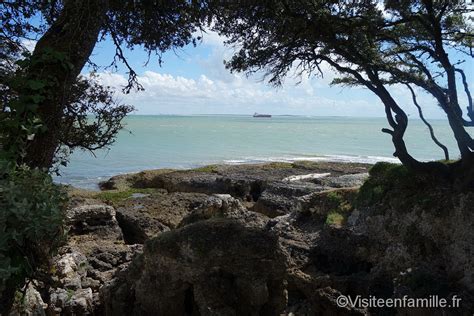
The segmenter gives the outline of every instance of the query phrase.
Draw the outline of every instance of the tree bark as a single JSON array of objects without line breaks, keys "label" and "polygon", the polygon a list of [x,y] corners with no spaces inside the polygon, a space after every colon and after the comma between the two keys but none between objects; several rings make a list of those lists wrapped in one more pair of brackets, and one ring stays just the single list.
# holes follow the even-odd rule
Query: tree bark
[{"label": "tree bark", "polygon": [[[64,63],[59,62],[41,63],[32,66],[29,70],[28,76],[37,80],[43,80],[50,83],[52,79],[56,84],[45,88],[44,94],[46,98],[39,104],[38,115],[48,130],[36,135],[33,140],[29,142],[23,162],[32,167],[50,169],[54,161],[54,157],[59,145],[59,131],[61,125],[66,96],[71,87],[80,73],[92,52],[104,23],[108,5],[108,0],[85,0],[79,1],[67,0],[60,15],[38,42],[33,53],[33,60],[49,51],[63,53],[71,67],[64,67]],[[32,92],[26,87],[21,93],[27,95]]]}]

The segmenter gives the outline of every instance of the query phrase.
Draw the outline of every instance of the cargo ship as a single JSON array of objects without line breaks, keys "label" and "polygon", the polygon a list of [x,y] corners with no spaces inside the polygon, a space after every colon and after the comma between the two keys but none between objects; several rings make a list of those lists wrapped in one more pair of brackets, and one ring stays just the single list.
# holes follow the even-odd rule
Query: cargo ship
[{"label": "cargo ship", "polygon": [[273,117],[269,114],[264,114],[254,113],[253,117],[258,118],[270,118]]}]

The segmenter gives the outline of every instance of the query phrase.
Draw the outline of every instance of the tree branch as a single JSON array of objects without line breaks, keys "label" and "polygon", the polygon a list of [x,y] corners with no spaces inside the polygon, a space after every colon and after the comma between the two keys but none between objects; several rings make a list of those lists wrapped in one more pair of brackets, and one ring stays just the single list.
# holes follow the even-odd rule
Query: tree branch
[{"label": "tree branch", "polygon": [[106,22],[108,28],[112,39],[116,49],[115,57],[119,59],[127,67],[129,76],[127,85],[122,89],[124,93],[128,94],[135,85],[137,90],[144,90],[143,86],[138,82],[136,73],[133,69],[129,64],[124,54],[120,44],[120,41],[111,26],[110,23]]},{"label": "tree branch", "polygon": [[464,88],[468,101],[467,114],[471,121],[464,121],[464,125],[467,126],[474,126],[474,113],[473,102],[469,87],[468,85],[466,76],[463,70],[455,67],[455,71],[459,73],[461,75]]},{"label": "tree branch", "polygon": [[443,151],[444,152],[445,160],[449,160],[449,152],[446,146],[439,141],[436,137],[432,126],[424,117],[421,106],[418,104],[415,92],[409,84],[405,84],[410,91],[412,96],[413,104],[417,107],[420,119],[421,119],[428,128],[430,133],[431,138],[436,145],[440,147]]}]

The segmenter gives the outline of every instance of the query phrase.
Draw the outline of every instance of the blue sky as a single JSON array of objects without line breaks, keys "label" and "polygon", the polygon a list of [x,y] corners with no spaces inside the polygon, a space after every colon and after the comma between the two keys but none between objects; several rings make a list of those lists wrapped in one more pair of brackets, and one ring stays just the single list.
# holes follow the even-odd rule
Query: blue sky
[{"label": "blue sky", "polygon": [[[163,65],[159,66],[156,57],[151,59],[148,65],[144,66],[147,59],[146,53],[138,47],[132,51],[124,49],[128,61],[138,74],[140,82],[146,90],[123,95],[119,90],[126,82],[125,68],[121,65],[116,73],[100,69],[100,81],[117,89],[117,95],[124,102],[134,105],[137,110],[135,114],[246,114],[261,113],[301,115],[383,117],[384,113],[381,103],[372,93],[362,88],[329,87],[334,74],[329,67],[324,67],[326,74],[324,78],[301,78],[289,77],[281,88],[275,88],[262,81],[261,74],[248,78],[243,74],[232,74],[223,66],[223,61],[232,55],[233,49],[224,46],[223,39],[213,32],[204,33],[203,41],[196,47],[190,45],[176,52],[166,52],[163,56]],[[99,65],[109,65],[112,59],[115,49],[109,40],[97,44],[91,59]],[[404,109],[413,117],[417,117],[416,110],[412,103],[408,91],[400,87],[395,87],[392,92]],[[441,118],[445,117],[430,96],[420,94],[419,102],[424,106],[425,115],[430,118]],[[473,64],[471,59],[465,66],[472,83]]]}]

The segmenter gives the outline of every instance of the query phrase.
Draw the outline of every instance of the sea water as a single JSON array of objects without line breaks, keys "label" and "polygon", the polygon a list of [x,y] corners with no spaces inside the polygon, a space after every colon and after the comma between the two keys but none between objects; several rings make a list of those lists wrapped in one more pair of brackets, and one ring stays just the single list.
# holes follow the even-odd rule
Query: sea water
[{"label": "sea water", "polygon": [[[76,151],[70,158],[70,162],[67,167],[61,169],[61,177],[56,177],[56,181],[84,188],[95,189],[98,183],[114,175],[156,168],[191,168],[208,164],[223,163],[231,164],[276,161],[320,160],[366,162],[388,161],[397,162],[393,155],[394,149],[389,135],[382,133],[381,129],[389,126],[384,118],[320,117],[286,116],[274,116],[270,118],[257,118],[241,115],[155,116],[136,115],[125,118],[126,128],[119,133],[116,141],[109,149],[96,151],[95,156],[88,152]],[[442,150],[431,141],[427,127],[420,120],[412,119],[405,138],[410,151],[418,160],[444,159]],[[451,157],[455,158],[459,155],[447,121],[443,120],[431,120],[436,136],[450,149]]]}]

